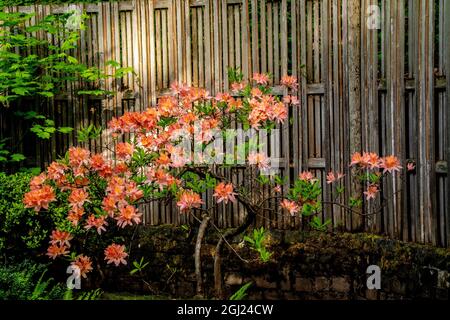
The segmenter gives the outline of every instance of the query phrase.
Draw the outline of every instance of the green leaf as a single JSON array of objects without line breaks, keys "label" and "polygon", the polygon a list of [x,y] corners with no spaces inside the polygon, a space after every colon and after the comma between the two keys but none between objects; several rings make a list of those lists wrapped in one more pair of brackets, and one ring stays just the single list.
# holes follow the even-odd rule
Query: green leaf
[{"label": "green leaf", "polygon": [[22,154],[18,154],[19,153],[15,154],[12,154],[11,157],[11,161],[15,162],[19,162],[24,160],[27,158]]},{"label": "green leaf", "polygon": [[64,134],[66,134],[71,133],[74,129],[71,127],[60,127],[59,126],[58,131]]}]

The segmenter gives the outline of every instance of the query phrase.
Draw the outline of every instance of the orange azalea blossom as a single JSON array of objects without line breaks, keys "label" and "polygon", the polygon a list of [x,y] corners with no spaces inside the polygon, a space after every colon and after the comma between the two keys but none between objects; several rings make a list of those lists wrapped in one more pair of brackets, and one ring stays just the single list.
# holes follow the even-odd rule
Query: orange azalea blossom
[{"label": "orange azalea blossom", "polygon": [[251,95],[254,97],[261,97],[263,93],[262,92],[259,88],[252,88],[251,91]]},{"label": "orange azalea blossom", "polygon": [[149,171],[147,175],[148,181],[150,183],[154,182],[158,185],[160,190],[162,190],[166,187],[176,184],[178,185],[181,182],[175,178],[171,175],[163,170],[162,168],[158,168],[157,170],[151,169]]},{"label": "orange azalea blossom", "polygon": [[90,151],[86,149],[78,147],[71,147],[69,150],[69,164],[74,168],[78,167],[82,165],[89,165],[90,159],[89,160],[90,152]]},{"label": "orange azalea blossom", "polygon": [[48,178],[55,181],[59,181],[60,179],[64,177],[65,173],[65,169],[66,171],[68,169],[66,165],[56,162],[52,162],[47,169],[47,174]]},{"label": "orange azalea blossom", "polygon": [[237,93],[238,92],[243,90],[246,86],[247,85],[246,82],[242,81],[244,82],[233,82],[231,85],[231,87],[232,91]]},{"label": "orange azalea blossom", "polygon": [[365,196],[366,195],[366,200],[375,199],[376,195],[378,194],[379,190],[377,185],[369,185],[367,191],[364,192]]},{"label": "orange azalea blossom", "polygon": [[124,162],[118,162],[114,168],[113,169],[113,173],[119,175],[123,174],[128,175],[130,174],[129,169],[126,163]]},{"label": "orange azalea blossom", "polygon": [[50,235],[51,241],[48,243],[51,243],[53,245],[59,245],[63,246],[63,245],[69,248],[70,248],[70,240],[74,239],[73,238],[73,237],[69,232],[57,230],[53,230],[52,233],[51,237]]},{"label": "orange azalea blossom", "polygon": [[118,143],[116,146],[116,154],[117,158],[122,160],[126,160],[130,159],[134,151],[134,146],[129,143],[125,143]]},{"label": "orange azalea blossom", "polygon": [[281,193],[282,191],[282,189],[280,185],[276,185],[273,189],[273,192],[277,193]]},{"label": "orange azalea blossom", "polygon": [[163,168],[165,168],[169,166],[171,162],[171,160],[167,153],[163,152],[162,152],[157,160],[156,159],[157,164]]},{"label": "orange azalea blossom", "polygon": [[343,178],[345,175],[341,173],[335,173],[331,171],[327,174],[327,184],[331,184]]},{"label": "orange azalea blossom", "polygon": [[98,234],[101,234],[102,231],[106,231],[105,226],[109,225],[108,224],[105,220],[106,216],[102,216],[98,218],[95,217],[95,215],[90,215],[88,218],[84,227],[87,230],[94,228],[96,229]]},{"label": "orange azalea blossom", "polygon": [[274,104],[270,110],[269,108],[269,119],[272,120],[273,120],[279,123],[283,123],[287,118],[288,116],[288,112],[287,108],[284,103],[279,102],[279,103]]},{"label": "orange azalea blossom", "polygon": [[300,102],[296,96],[291,95],[287,95],[283,97],[283,103],[295,105],[299,105],[300,103]]},{"label": "orange azalea blossom", "polygon": [[234,100],[236,100],[228,93],[224,93],[220,92],[216,95],[215,99],[219,102],[222,102],[229,103]]},{"label": "orange azalea blossom", "polygon": [[83,255],[79,255],[76,260],[71,263],[72,266],[78,267],[80,271],[80,275],[84,278],[87,278],[87,273],[88,273],[93,270],[92,265],[91,259],[88,257]]},{"label": "orange azalea blossom", "polygon": [[67,219],[69,221],[75,226],[77,226],[79,221],[80,221],[84,214],[84,208],[82,207],[75,207],[71,210],[69,211]]},{"label": "orange azalea blossom", "polygon": [[117,201],[113,196],[109,195],[107,197],[103,198],[102,205],[102,209],[107,212],[110,216],[114,216],[115,212],[117,208]]},{"label": "orange azalea blossom", "polygon": [[82,189],[73,189],[68,199],[69,202],[72,207],[72,208],[77,207],[83,207],[84,203],[87,202],[88,202],[88,193]]},{"label": "orange azalea blossom", "polygon": [[164,117],[174,116],[177,115],[178,104],[176,98],[168,96],[164,97],[161,97],[158,102],[158,110],[160,115]]},{"label": "orange azalea blossom", "polygon": [[200,206],[204,203],[201,199],[200,195],[191,190],[185,190],[187,191],[183,191],[178,200],[177,205],[179,208],[181,212],[186,212],[194,208],[200,208]]},{"label": "orange azalea blossom", "polygon": [[233,98],[228,102],[228,108],[227,110],[228,112],[232,112],[237,110],[242,109],[243,105],[242,100],[237,100]]},{"label": "orange azalea blossom", "polygon": [[114,244],[109,245],[104,251],[105,256],[105,260],[107,260],[107,264],[115,263],[115,266],[119,266],[120,264],[121,263],[125,265],[128,263],[125,259],[128,255],[125,251],[125,246],[116,244],[112,243]]},{"label": "orange azalea blossom", "polygon": [[232,183],[226,184],[224,182],[220,182],[215,188],[215,192],[212,196],[217,198],[217,204],[223,201],[226,205],[229,201],[233,202],[236,202],[235,196],[236,194],[237,193],[233,192],[233,187]]},{"label": "orange azalea blossom", "polygon": [[25,194],[23,202],[26,208],[34,208],[35,211],[38,212],[43,208],[48,210],[49,203],[56,200],[56,196],[52,187],[48,185],[45,185],[38,189],[35,189]]},{"label": "orange azalea blossom", "polygon": [[142,213],[138,213],[137,209],[133,206],[129,205],[126,205],[119,209],[119,215],[115,218],[117,221],[117,225],[122,228],[123,228],[128,225],[133,225],[133,222],[138,225],[141,221],[141,219]]},{"label": "orange azalea blossom", "polygon": [[281,207],[286,210],[293,216],[297,213],[299,212],[300,208],[297,203],[294,202],[287,199],[283,199],[280,203]]},{"label": "orange azalea blossom", "polygon": [[67,246],[63,245],[60,246],[56,244],[52,244],[48,247],[46,255],[50,257],[48,258],[55,259],[61,255],[66,255],[69,253],[68,248]]},{"label": "orange azalea blossom", "polygon": [[254,153],[254,152],[249,154],[248,159],[250,165],[254,165],[258,166],[259,169],[268,169],[269,167],[269,160],[264,153]]},{"label": "orange azalea blossom", "polygon": [[389,172],[391,173],[395,171],[400,171],[401,168],[399,159],[395,156],[391,155],[392,156],[388,156],[381,159],[380,164],[380,168],[383,169],[383,173]]},{"label": "orange azalea blossom", "polygon": [[41,174],[32,178],[30,182],[30,190],[33,190],[40,189],[44,183],[47,178],[47,177],[45,173],[41,173]]},{"label": "orange azalea blossom", "polygon": [[92,169],[96,170],[101,177],[106,178],[112,175],[112,170],[111,166],[107,163],[101,154],[96,154],[91,157],[91,165]]},{"label": "orange azalea blossom", "polygon": [[361,155],[361,153],[357,152],[352,155],[351,160],[350,166],[353,166],[358,165],[364,168],[372,168],[370,169],[378,168],[380,164],[380,160],[379,156],[375,153],[365,152]]},{"label": "orange azalea blossom", "polygon": [[286,75],[282,77],[281,82],[280,80],[281,85],[285,86],[292,90],[297,90],[298,85],[296,77],[292,76],[291,76]]},{"label": "orange azalea blossom", "polygon": [[133,202],[138,200],[142,198],[144,194],[143,191],[138,188],[136,183],[133,181],[129,182],[125,185],[125,191],[127,198],[128,196],[129,201]]},{"label": "orange azalea blossom", "polygon": [[414,163],[410,162],[407,164],[407,170],[410,171],[414,171],[416,166],[415,165]]},{"label": "orange azalea blossom", "polygon": [[258,84],[263,85],[267,85],[269,82],[270,78],[268,74],[266,74],[254,73],[252,79]]},{"label": "orange azalea blossom", "polygon": [[313,182],[317,180],[314,176],[310,171],[305,171],[299,174],[299,179],[305,181],[309,182]]}]

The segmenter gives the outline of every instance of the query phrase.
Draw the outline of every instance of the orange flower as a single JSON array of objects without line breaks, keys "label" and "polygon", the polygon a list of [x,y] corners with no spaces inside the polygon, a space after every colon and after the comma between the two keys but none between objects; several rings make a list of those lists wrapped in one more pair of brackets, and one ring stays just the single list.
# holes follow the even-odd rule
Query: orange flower
[{"label": "orange flower", "polygon": [[48,209],[49,203],[56,200],[56,196],[52,187],[45,184],[42,188],[36,189],[29,192],[24,195],[24,203],[26,208],[34,208],[35,211],[38,212],[42,209],[40,208]]},{"label": "orange flower", "polygon": [[52,232],[51,239],[50,243],[53,245],[57,245],[66,246],[69,248],[70,248],[70,241],[71,239],[72,241],[73,237],[69,232],[57,230],[53,230]]},{"label": "orange flower", "polygon": [[143,197],[144,194],[142,190],[138,189],[138,188],[135,182],[134,183],[133,181],[126,184],[125,189],[126,196],[128,197],[129,201],[133,202],[138,200]]},{"label": "orange flower", "polygon": [[229,201],[233,202],[236,202],[235,195],[237,194],[233,192],[233,187],[232,183],[226,184],[224,182],[220,182],[215,188],[215,192],[212,197],[217,197],[217,204],[223,201],[226,205]]},{"label": "orange flower", "polygon": [[293,216],[297,213],[299,212],[300,208],[296,202],[290,201],[287,199],[283,199],[280,204],[282,208],[286,210]]},{"label": "orange flower", "polygon": [[282,189],[280,185],[277,185],[273,188],[273,192],[276,193],[281,193],[282,191]]},{"label": "orange flower", "polygon": [[105,226],[109,225],[108,224],[105,220],[106,216],[102,216],[98,218],[95,217],[95,215],[90,215],[87,220],[86,224],[84,228],[87,230],[91,229],[92,228],[96,228],[98,234],[101,234],[102,231],[106,231]]},{"label": "orange flower", "polygon": [[92,265],[91,259],[88,257],[81,255],[79,256],[78,256],[76,260],[71,263],[72,266],[78,267],[80,271],[80,275],[84,278],[86,278],[88,273],[93,270]]},{"label": "orange flower", "polygon": [[65,172],[66,169],[67,171],[67,166],[57,162],[52,162],[47,169],[47,174],[49,179],[56,181],[57,181],[61,180],[64,176]]},{"label": "orange flower", "polygon": [[45,173],[41,173],[41,174],[32,178],[30,182],[30,190],[33,190],[40,189],[44,183],[47,177]]},{"label": "orange flower", "polygon": [[56,244],[52,244],[48,247],[46,255],[50,257],[48,258],[57,259],[55,258],[61,255],[66,255],[69,253],[67,249],[69,248],[64,245],[62,245],[60,246]]},{"label": "orange flower", "polygon": [[141,223],[141,218],[142,214],[137,212],[137,210],[134,206],[128,205],[124,205],[119,211],[119,216],[116,217],[117,223],[118,226],[123,228],[128,225],[133,225],[133,222],[137,224]]},{"label": "orange flower", "polygon": [[134,147],[129,143],[118,143],[116,146],[116,155],[118,159],[125,160],[129,159],[132,155],[134,151]]},{"label": "orange flower", "polygon": [[113,216],[117,208],[116,204],[117,202],[115,198],[112,196],[110,195],[104,198],[103,197],[102,205],[102,209],[107,212],[110,216]]},{"label": "orange flower", "polygon": [[400,171],[401,168],[399,159],[396,157],[392,155],[390,156],[388,156],[381,159],[380,164],[380,168],[384,169],[383,173],[389,172],[391,173],[395,171]]},{"label": "orange flower", "polygon": [[257,84],[266,85],[267,85],[270,79],[269,75],[267,74],[254,73],[252,78]]},{"label": "orange flower", "polygon": [[365,152],[361,155],[361,153],[357,152],[352,155],[351,160],[350,166],[360,165],[363,168],[372,168],[370,169],[378,168],[380,164],[380,160],[379,156],[375,153]]},{"label": "orange flower", "polygon": [[416,166],[413,162],[409,162],[407,165],[407,170],[410,171],[414,171],[416,167]]},{"label": "orange flower", "polygon": [[281,102],[273,105],[271,109],[269,109],[269,117],[270,119],[278,122],[278,123],[282,123],[286,120],[288,116],[288,112],[287,108],[284,103],[282,103]]},{"label": "orange flower", "polygon": [[82,207],[74,207],[69,211],[67,219],[75,226],[77,226],[79,221],[82,217],[84,214],[84,208]]},{"label": "orange flower", "polygon": [[128,263],[125,259],[128,255],[125,251],[125,245],[111,244],[104,251],[105,256],[105,260],[107,260],[107,264],[114,263],[116,267],[117,266],[121,265],[119,264],[121,263],[125,265]]},{"label": "orange flower", "polygon": [[364,192],[365,195],[367,200],[374,199],[378,193],[379,191],[378,186],[376,185],[370,185],[367,190],[367,191]]},{"label": "orange flower", "polygon": [[298,86],[297,79],[296,77],[292,76],[290,76],[286,75],[282,77],[281,82],[280,80],[281,85],[285,86],[293,90],[296,90]]},{"label": "orange flower", "polygon": [[287,95],[283,97],[283,103],[295,105],[299,105],[300,103],[299,98],[298,100],[297,96],[291,95]]},{"label": "orange flower", "polygon": [[78,147],[71,147],[69,150],[69,163],[73,168],[78,167],[82,165],[88,165],[89,161],[90,151],[86,149]]},{"label": "orange flower", "polygon": [[204,203],[201,199],[200,195],[191,190],[186,190],[188,191],[183,191],[181,195],[177,204],[181,212],[186,212],[194,208],[198,208]]},{"label": "orange flower", "polygon": [[96,154],[91,157],[91,166],[93,170],[99,171],[103,169],[106,165],[106,163],[102,155],[100,154]]},{"label": "orange flower", "polygon": [[353,153],[351,157],[351,161],[350,166],[354,166],[363,163],[363,158],[361,154],[362,153],[356,152],[354,153]]},{"label": "orange flower", "polygon": [[331,184],[339,180],[345,176],[345,175],[341,173],[335,173],[331,171],[327,174],[327,184]]},{"label": "orange flower", "polygon": [[313,182],[317,180],[314,176],[310,171],[305,171],[299,174],[299,179],[305,181],[309,182]]},{"label": "orange flower", "polygon": [[77,207],[83,207],[84,203],[88,201],[88,193],[82,189],[73,189],[68,199],[69,202],[72,207],[72,208]]},{"label": "orange flower", "polygon": [[269,159],[262,153],[254,153],[254,152],[249,154],[248,159],[250,165],[257,165],[259,169],[265,169],[269,168]]},{"label": "orange flower", "polygon": [[238,92],[242,91],[246,86],[246,83],[244,82],[233,82],[231,85],[231,87],[232,91],[237,93]]},{"label": "orange flower", "polygon": [[364,162],[372,169],[379,167],[380,161],[380,160],[379,156],[375,153],[368,152],[370,153],[364,152],[363,155]]},{"label": "orange flower", "polygon": [[157,164],[161,166],[162,167],[168,167],[171,162],[170,158],[167,153],[163,152],[162,152],[157,160],[156,159]]}]

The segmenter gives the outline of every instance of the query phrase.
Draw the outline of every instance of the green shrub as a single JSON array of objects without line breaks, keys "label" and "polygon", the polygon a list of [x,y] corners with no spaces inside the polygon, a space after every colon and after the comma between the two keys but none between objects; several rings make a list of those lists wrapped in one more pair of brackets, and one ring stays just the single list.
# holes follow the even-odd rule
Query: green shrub
[{"label": "green shrub", "polygon": [[32,175],[28,173],[19,173],[8,175],[4,173],[0,173],[0,254],[7,257],[18,257],[22,260],[24,256],[33,256],[45,253],[50,233],[55,227],[55,225],[60,225],[67,213],[63,208],[50,208],[50,212],[42,213],[37,214],[34,210],[25,208],[23,201],[24,194],[29,191],[29,183]]},{"label": "green shrub", "polygon": [[25,260],[18,264],[4,265],[0,265],[0,300],[37,300],[62,299],[65,292],[65,287],[61,284],[54,284],[54,281],[45,277],[47,265],[34,263],[30,260]]}]

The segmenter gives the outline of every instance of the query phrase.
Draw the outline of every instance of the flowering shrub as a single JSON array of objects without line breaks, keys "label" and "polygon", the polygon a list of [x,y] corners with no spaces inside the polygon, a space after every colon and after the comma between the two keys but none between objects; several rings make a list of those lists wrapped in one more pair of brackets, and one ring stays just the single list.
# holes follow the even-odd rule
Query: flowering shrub
[{"label": "flowering shrub", "polygon": [[[240,73],[232,72],[231,77],[234,96],[228,93],[219,93],[213,98],[206,90],[173,84],[172,95],[161,98],[156,106],[141,112],[129,112],[118,118],[113,118],[108,126],[116,142],[112,160],[100,154],[91,154],[87,149],[71,147],[64,158],[51,164],[46,172],[34,178],[30,184],[30,192],[24,196],[24,205],[43,215],[51,204],[67,208],[67,229],[53,231],[47,254],[52,259],[68,255],[76,239],[102,237],[103,233],[114,232],[140,224],[143,218],[138,205],[151,201],[174,200],[181,214],[191,214],[199,220],[210,216],[210,208],[205,208],[200,194],[211,189],[216,203],[240,202],[247,211],[247,216],[242,226],[222,235],[215,257],[220,262],[220,246],[226,239],[243,232],[250,226],[255,217],[267,208],[267,200],[275,198],[279,200],[280,208],[291,215],[301,215],[314,218],[311,225],[323,230],[329,222],[322,222],[318,216],[322,209],[321,197],[322,193],[321,182],[310,172],[304,171],[283,194],[284,180],[272,172],[275,162],[261,148],[262,140],[252,137],[239,145],[230,147],[224,154],[222,146],[235,137],[232,131],[233,122],[239,122],[245,130],[258,133],[275,131],[277,123],[284,123],[288,118],[289,106],[297,107],[298,101],[295,95],[298,85],[296,77],[286,76],[282,78],[281,83],[286,93],[283,98],[272,95],[268,85],[269,75],[255,74],[248,83]],[[376,197],[382,178],[397,171],[401,168],[397,158],[393,156],[382,158],[372,153],[353,154],[351,165],[357,168],[358,180],[367,186],[364,192],[368,200]],[[270,184],[276,195],[266,199],[254,189],[252,194],[242,186],[238,186],[219,174],[217,168],[224,168],[237,163],[245,163],[256,174],[259,185]],[[103,262],[117,266],[127,264],[128,253],[125,244],[114,241],[105,246]],[[72,252],[72,264],[78,266],[83,277],[93,269],[93,261],[88,252]],[[338,184],[343,177],[344,173],[330,172],[327,176],[327,184]],[[270,254],[259,246],[257,252],[264,252],[264,260],[269,260]],[[126,135],[130,137],[127,141],[120,140]]]}]

